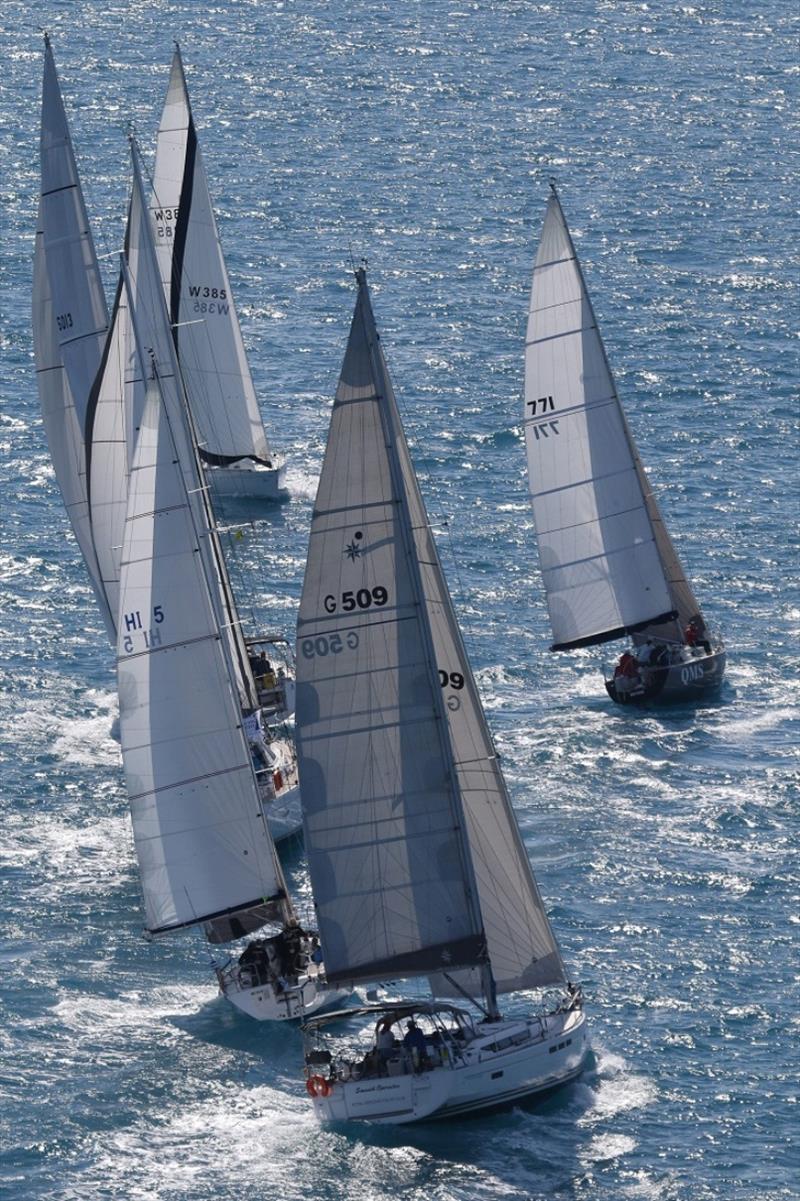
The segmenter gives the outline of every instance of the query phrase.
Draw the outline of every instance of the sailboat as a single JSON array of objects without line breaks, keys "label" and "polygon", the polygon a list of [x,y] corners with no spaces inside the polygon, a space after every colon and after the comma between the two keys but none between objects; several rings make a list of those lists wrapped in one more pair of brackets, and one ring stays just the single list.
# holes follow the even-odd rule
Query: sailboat
[{"label": "sailboat", "polygon": [[152,237],[137,150],[132,141],[134,182],[127,251],[121,260],[121,274],[145,389],[131,464],[121,562],[117,652],[121,746],[145,907],[147,933],[153,937],[199,926],[213,944],[237,939],[276,922],[280,932],[252,941],[237,961],[232,960],[216,972],[223,993],[239,1009],[261,1019],[291,1019],[344,999],[343,990],[328,988],[314,934],[302,929],[295,912],[265,815],[275,768],[260,772],[258,764],[260,710],[250,692],[247,658],[197,450],[196,433],[172,339]]},{"label": "sailboat", "polygon": [[[298,623],[297,731],[306,849],[328,981],[341,985],[428,978],[434,998],[381,1003],[304,1022],[306,1086],[318,1118],[395,1124],[460,1115],[516,1101],[573,1079],[582,1071],[589,1043],[580,989],[571,984],[535,882],[472,675],[407,446],[372,310],[365,272],[357,270],[357,301],[335,402],[314,511]],[[530,998],[518,1002],[519,1016],[501,1017],[496,996],[525,990],[553,990],[534,1014]]]},{"label": "sailboat", "polygon": [[101,567],[90,513],[87,454],[87,416],[91,390],[99,369],[109,325],[106,302],[49,36],[45,34],[41,138],[41,186],[34,258],[32,322],[35,365],[45,430],[60,491],[111,643],[116,639],[116,596]]},{"label": "sailboat", "polygon": [[283,461],[270,449],[260,412],[244,346],[191,109],[180,50],[176,44],[167,93],[158,132],[151,207],[157,250],[178,358],[191,400],[201,456],[208,480],[220,496],[265,499],[286,497]]},{"label": "sailboat", "polygon": [[630,636],[632,643],[605,684],[610,697],[620,704],[663,704],[702,700],[719,689],[726,664],[722,639],[709,629],[666,528],[623,411],[578,258],[555,187],[553,183],[534,268],[525,350],[525,431],[529,481],[541,568],[553,634],[553,652],[591,646]]}]

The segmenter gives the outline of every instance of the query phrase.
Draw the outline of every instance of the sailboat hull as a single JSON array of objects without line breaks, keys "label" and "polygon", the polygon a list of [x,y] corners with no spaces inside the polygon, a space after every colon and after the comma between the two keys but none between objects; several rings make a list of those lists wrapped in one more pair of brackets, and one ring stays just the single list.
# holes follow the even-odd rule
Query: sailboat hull
[{"label": "sailboat hull", "polygon": [[220,973],[220,989],[228,1001],[237,1009],[248,1016],[261,1021],[276,1021],[299,1020],[325,1009],[343,1005],[351,994],[346,991],[327,986],[324,980],[311,975],[301,977],[296,986],[286,988],[278,994],[270,985],[263,984],[251,987],[243,973],[235,969],[226,973]]},{"label": "sailboat hull", "polygon": [[322,1122],[364,1121],[378,1124],[393,1125],[453,1118],[511,1105],[569,1082],[582,1074],[589,1048],[586,1020],[580,1008],[530,1020],[495,1023],[466,1047],[459,1060],[420,1070],[398,1060],[397,1068],[390,1064],[388,1074],[356,1080],[331,1079],[321,1086],[318,1077],[309,1079],[309,1092],[321,1088],[327,1095],[311,1096],[316,1116]]},{"label": "sailboat hull", "polygon": [[250,460],[243,460],[239,463],[224,467],[206,466],[207,478],[215,495],[222,499],[248,501],[278,501],[288,499],[288,491],[285,484],[285,466],[281,463],[278,467],[268,468],[254,463]]},{"label": "sailboat hull", "polygon": [[302,812],[299,786],[294,786],[276,796],[272,795],[267,797],[262,793],[261,803],[271,836],[276,844],[300,834],[302,830]]},{"label": "sailboat hull", "polygon": [[655,668],[643,668],[642,685],[627,692],[619,691],[614,680],[606,680],[606,689],[610,698],[618,704],[644,707],[690,703],[698,704],[712,698],[722,685],[726,661],[726,652],[722,648],[711,653],[683,662]]}]

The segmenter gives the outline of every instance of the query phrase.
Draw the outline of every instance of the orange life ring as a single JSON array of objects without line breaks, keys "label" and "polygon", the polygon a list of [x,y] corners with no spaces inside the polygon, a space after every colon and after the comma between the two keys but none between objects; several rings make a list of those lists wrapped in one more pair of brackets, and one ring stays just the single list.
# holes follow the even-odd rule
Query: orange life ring
[{"label": "orange life ring", "polygon": [[306,1082],[306,1087],[308,1094],[312,1097],[325,1097],[329,1096],[332,1090],[328,1081],[322,1075],[312,1075]]}]

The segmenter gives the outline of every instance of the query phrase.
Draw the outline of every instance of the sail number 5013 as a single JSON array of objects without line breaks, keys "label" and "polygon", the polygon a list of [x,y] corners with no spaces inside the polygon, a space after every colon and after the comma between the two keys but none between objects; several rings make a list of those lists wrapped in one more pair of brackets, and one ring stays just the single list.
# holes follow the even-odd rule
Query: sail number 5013
[{"label": "sail number 5013", "polygon": [[363,588],[355,592],[351,591],[344,591],[339,598],[329,594],[324,599],[324,607],[327,613],[334,613],[339,608],[346,612],[351,612],[357,608],[362,609],[370,608],[374,604],[377,608],[385,605],[388,600],[388,590],[382,586],[377,586],[371,589]]}]

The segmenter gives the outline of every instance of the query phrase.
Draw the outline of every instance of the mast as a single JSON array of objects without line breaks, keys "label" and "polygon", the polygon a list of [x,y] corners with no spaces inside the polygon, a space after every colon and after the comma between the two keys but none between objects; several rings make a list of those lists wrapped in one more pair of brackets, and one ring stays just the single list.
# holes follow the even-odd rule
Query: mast
[{"label": "mast", "polygon": [[525,425],[529,480],[542,572],[554,636],[553,651],[596,644],[673,619],[676,614],[635,460],[635,448],[627,426],[576,251],[553,185],[534,269],[526,345],[525,392]]}]

